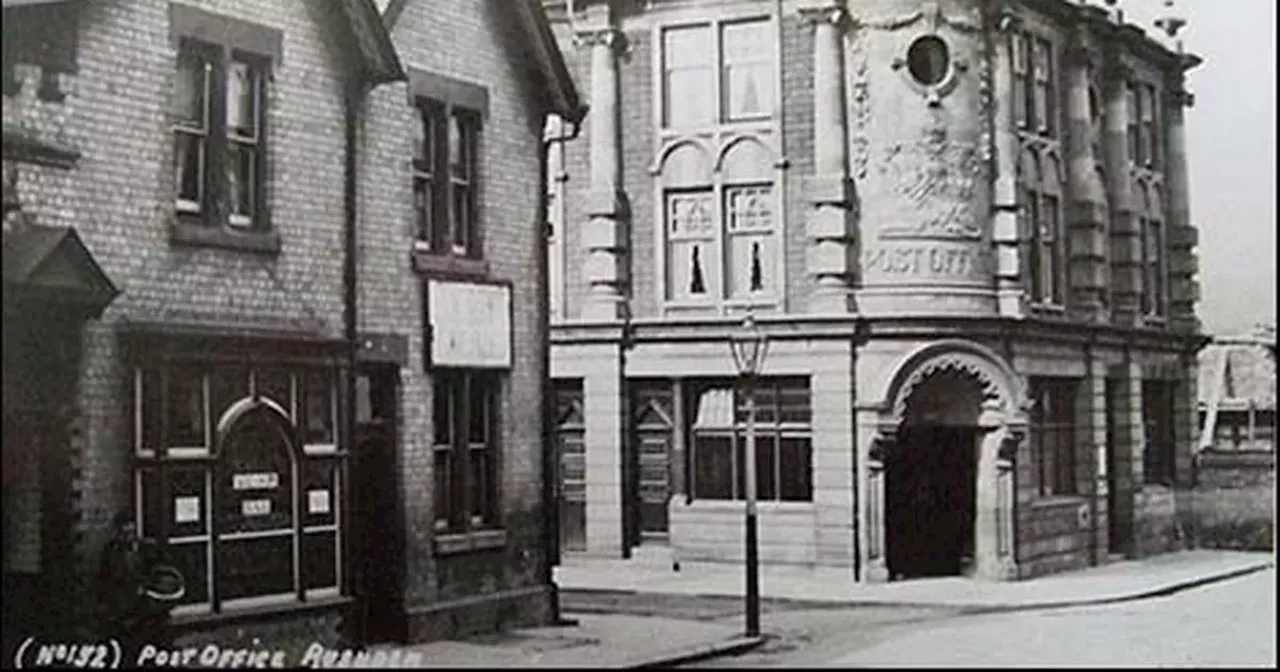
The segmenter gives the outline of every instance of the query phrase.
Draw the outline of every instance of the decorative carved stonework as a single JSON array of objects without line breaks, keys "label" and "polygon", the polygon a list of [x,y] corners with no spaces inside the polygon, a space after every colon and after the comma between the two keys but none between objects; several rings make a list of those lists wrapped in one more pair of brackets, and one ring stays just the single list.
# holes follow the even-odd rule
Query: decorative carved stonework
[{"label": "decorative carved stonework", "polygon": [[868,74],[868,56],[865,43],[856,34],[851,37],[847,65],[850,75],[849,95],[851,108],[849,116],[851,151],[851,159],[854,178],[861,180],[866,178],[870,149],[870,142],[867,136],[867,127],[870,120],[870,98]]},{"label": "decorative carved stonework", "polygon": [[900,419],[906,417],[907,405],[916,388],[926,380],[936,374],[948,371],[953,371],[973,378],[981,387],[984,397],[990,399],[999,399],[1003,397],[1001,387],[986,364],[975,356],[965,353],[953,353],[937,357],[917,367],[900,387],[893,406],[893,417]]},{"label": "decorative carved stonework", "polygon": [[1015,426],[1010,426],[1006,428],[1005,434],[1001,439],[997,456],[999,460],[1011,464],[1015,462],[1018,450],[1027,436],[1027,431],[1025,427]]},{"label": "decorative carved stonework", "polygon": [[984,177],[983,160],[977,145],[950,140],[944,120],[924,130],[918,142],[896,143],[887,147],[880,163],[880,173],[889,183],[891,192],[897,197],[898,207],[906,211],[888,219],[880,231],[880,239],[924,236],[945,238],[980,239],[982,234],[982,223],[975,209],[975,197],[980,182]]}]

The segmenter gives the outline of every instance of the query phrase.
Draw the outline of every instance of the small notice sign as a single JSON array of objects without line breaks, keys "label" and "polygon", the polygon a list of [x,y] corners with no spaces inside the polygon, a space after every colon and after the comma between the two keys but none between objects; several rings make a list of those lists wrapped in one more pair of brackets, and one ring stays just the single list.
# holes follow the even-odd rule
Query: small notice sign
[{"label": "small notice sign", "polygon": [[277,488],[279,484],[278,474],[273,472],[263,472],[259,473],[248,473],[234,474],[232,481],[233,490],[240,491],[244,490],[273,489]]},{"label": "small notice sign", "polygon": [[488,368],[508,369],[512,363],[511,292],[509,286],[430,280],[428,284],[428,307],[431,330],[431,362],[433,366]]},{"label": "small notice sign", "polygon": [[200,518],[200,497],[196,496],[184,496],[182,497],[176,497],[174,501],[176,523],[192,523],[199,522]]},{"label": "small notice sign", "polygon": [[308,512],[311,514],[328,514],[330,511],[330,492],[326,489],[315,489],[308,492]]},{"label": "small notice sign", "polygon": [[252,500],[246,500],[242,501],[242,515],[246,517],[262,516],[271,514],[271,500],[267,499],[254,499]]}]

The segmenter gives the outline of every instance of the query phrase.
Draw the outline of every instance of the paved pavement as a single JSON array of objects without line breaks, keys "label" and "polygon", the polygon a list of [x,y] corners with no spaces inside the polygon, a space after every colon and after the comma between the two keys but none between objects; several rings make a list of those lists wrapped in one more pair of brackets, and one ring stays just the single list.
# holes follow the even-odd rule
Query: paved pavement
[{"label": "paved pavement", "polygon": [[[657,596],[710,594],[720,596],[718,605],[709,600],[682,618],[595,613],[565,614],[578,620],[578,625],[529,629],[461,641],[434,642],[405,648],[420,653],[427,667],[605,667],[626,668],[673,664],[703,657],[743,651],[761,645],[763,641],[743,639],[739,608],[724,598],[741,595],[741,566],[685,565],[677,575],[667,567],[612,561],[574,559],[556,571],[567,605],[577,605],[581,596],[616,596],[625,589]],[[865,638],[840,634],[863,626],[869,611],[881,610],[885,614],[880,625],[893,626],[889,621],[913,621],[917,624],[961,611],[1040,608],[1085,602],[1118,601],[1186,589],[1190,586],[1274,567],[1271,554],[1194,551],[1165,555],[1022,582],[997,583],[958,579],[935,579],[867,586],[855,584],[843,571],[796,568],[762,568],[762,593],[776,605],[793,601],[792,612],[806,605],[820,605],[827,615],[766,613],[765,632],[785,636],[788,624],[816,618],[824,619],[837,647],[832,656],[850,652],[839,644],[870,647],[881,638],[868,627]],[[1010,637],[1005,630],[992,629],[974,638],[988,642]],[[805,646],[794,638],[787,646]],[[588,579],[600,588],[589,591]]]},{"label": "paved pavement", "polygon": [[[1271,569],[1153,599],[1119,604],[972,617],[900,627],[892,634],[882,633],[880,642],[865,648],[855,643],[846,648],[846,653],[816,665],[835,667],[1034,667],[1038,666],[1111,667],[1276,667],[1276,572]],[[732,658],[721,662],[735,664]]]},{"label": "paved pavement", "polygon": [[410,646],[377,647],[421,654],[424,667],[469,667],[484,668],[539,667],[636,668],[662,664],[669,664],[739,651],[759,644],[761,640],[743,638],[741,625],[681,620],[670,618],[599,614],[565,614],[567,619],[577,621],[576,625],[522,629],[460,641],[440,641]]},{"label": "paved pavement", "polygon": [[[849,569],[799,566],[762,566],[759,587],[764,598],[826,604],[905,605],[997,610],[1070,606],[1148,597],[1191,586],[1203,581],[1256,571],[1274,564],[1274,554],[1226,551],[1194,550],[1152,556],[1146,559],[1121,561],[1087,569],[1016,582],[991,582],[959,577],[942,577],[876,584],[856,584]],[[568,600],[578,603],[593,595],[606,602],[611,594],[628,592],[720,596],[743,595],[743,567],[737,563],[683,563],[679,572],[664,564],[610,559],[575,557],[556,568],[555,579]]]}]

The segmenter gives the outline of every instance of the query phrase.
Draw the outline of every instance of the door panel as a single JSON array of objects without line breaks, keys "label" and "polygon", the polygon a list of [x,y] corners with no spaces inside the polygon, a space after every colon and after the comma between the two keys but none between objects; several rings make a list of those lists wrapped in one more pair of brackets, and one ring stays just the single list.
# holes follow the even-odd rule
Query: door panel
[{"label": "door panel", "polygon": [[567,551],[586,551],[586,471],[585,458],[583,393],[580,381],[556,381],[556,437],[559,459],[559,475],[557,484],[559,491],[559,531],[561,548]]},{"label": "door panel", "polygon": [[671,451],[673,440],[673,393],[671,384],[666,381],[635,383],[633,390],[633,437],[629,447],[632,461],[631,489],[638,528],[638,542],[651,541],[665,541],[669,533],[668,503],[671,493]]},{"label": "door panel", "polygon": [[403,527],[396,484],[396,436],[397,377],[393,369],[381,367],[360,371],[357,382],[357,415],[354,427],[354,461],[355,483],[353,519],[361,552],[353,559],[361,592],[365,599],[365,635],[370,642],[402,641],[406,633],[399,613],[402,600],[398,577],[402,550]]}]

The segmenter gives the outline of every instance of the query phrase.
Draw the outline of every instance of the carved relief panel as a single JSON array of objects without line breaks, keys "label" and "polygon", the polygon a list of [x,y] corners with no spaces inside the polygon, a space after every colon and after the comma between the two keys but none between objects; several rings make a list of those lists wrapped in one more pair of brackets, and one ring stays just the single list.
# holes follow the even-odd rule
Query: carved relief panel
[{"label": "carved relief panel", "polygon": [[994,266],[987,223],[989,211],[989,68],[981,12],[977,3],[881,1],[857,4],[848,38],[849,115],[852,168],[863,200],[861,276],[865,287],[902,285],[991,286]]}]

